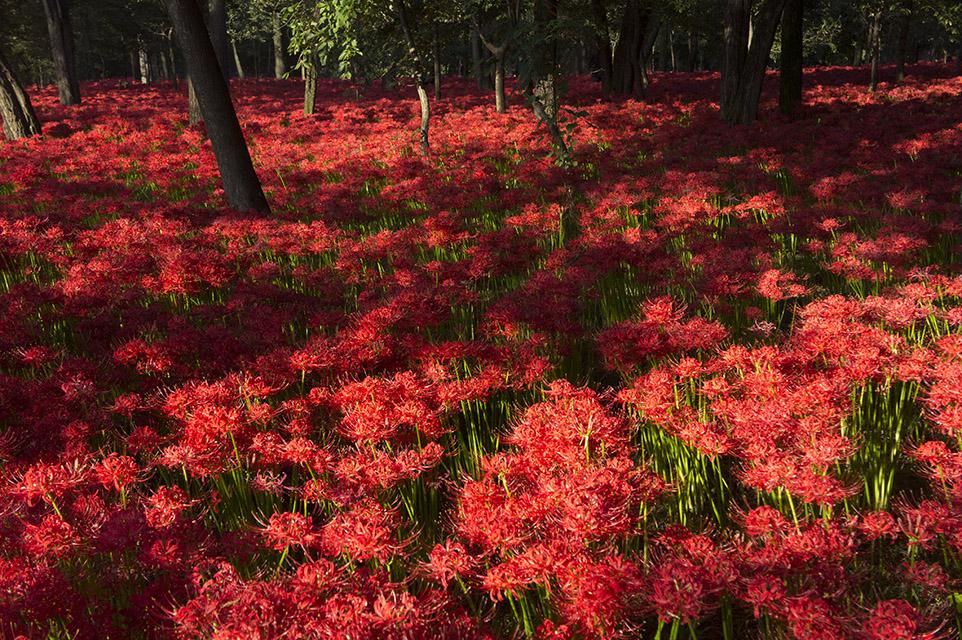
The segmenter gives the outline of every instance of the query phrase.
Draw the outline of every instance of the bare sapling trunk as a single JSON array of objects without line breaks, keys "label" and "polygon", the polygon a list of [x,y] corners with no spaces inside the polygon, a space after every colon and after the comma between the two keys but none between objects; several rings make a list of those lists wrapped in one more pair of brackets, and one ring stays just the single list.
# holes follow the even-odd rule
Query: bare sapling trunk
[{"label": "bare sapling trunk", "polygon": [[240,57],[237,47],[236,41],[231,38],[231,48],[233,56],[235,67],[237,73],[237,77],[241,79],[245,79],[245,73]]},{"label": "bare sapling trunk", "polygon": [[423,83],[418,82],[417,89],[420,107],[420,121],[419,136],[420,148],[422,155],[428,156],[430,152],[429,136],[430,116],[430,106],[427,91]]}]

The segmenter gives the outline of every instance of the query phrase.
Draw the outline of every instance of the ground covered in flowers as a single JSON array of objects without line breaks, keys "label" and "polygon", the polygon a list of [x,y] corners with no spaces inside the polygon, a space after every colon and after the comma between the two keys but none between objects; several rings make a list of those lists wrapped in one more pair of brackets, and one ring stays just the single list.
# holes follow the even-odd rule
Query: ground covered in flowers
[{"label": "ground covered in flowers", "polygon": [[225,210],[209,142],[186,123],[184,91],[165,86],[86,85],[85,105],[66,111],[50,89],[36,94],[47,137],[0,148],[0,637],[101,638],[681,638],[918,639],[957,636],[962,594],[962,279],[959,275],[962,83],[945,68],[919,66],[904,85],[866,93],[864,70],[813,69],[800,119],[783,121],[768,102],[755,128],[723,127],[716,112],[717,75],[656,75],[648,102],[602,102],[589,79],[570,81],[575,162],[561,167],[545,152],[549,144],[516,94],[509,114],[495,114],[491,98],[452,80],[435,109],[430,159],[417,155],[414,93],[321,82],[318,116],[299,115],[300,84],[250,80],[234,85],[239,111],[274,212],[270,217]]}]

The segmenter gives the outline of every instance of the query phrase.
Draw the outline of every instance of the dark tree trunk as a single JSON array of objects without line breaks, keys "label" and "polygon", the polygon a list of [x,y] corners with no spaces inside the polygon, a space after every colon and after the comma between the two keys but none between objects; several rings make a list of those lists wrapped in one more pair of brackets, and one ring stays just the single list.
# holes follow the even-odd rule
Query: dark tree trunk
[{"label": "dark tree trunk", "polygon": [[173,87],[178,88],[178,72],[173,42],[173,33],[171,29],[167,33],[167,38],[168,54],[172,76]]},{"label": "dark tree trunk", "polygon": [[309,116],[314,114],[316,109],[317,72],[313,60],[306,68],[305,83],[304,106],[304,114]]},{"label": "dark tree trunk", "polygon": [[[751,28],[751,43],[743,57],[736,51],[728,49],[748,40],[748,20],[751,8],[739,17],[738,10],[751,4],[742,0],[729,0],[730,22],[726,19],[726,53],[722,84],[722,114],[725,120],[732,124],[749,124],[757,119],[758,108],[770,52],[786,0],[763,0]],[[729,33],[729,24],[733,31],[739,26],[744,29],[743,34]],[[740,69],[732,66],[740,57],[742,61]],[[744,16],[745,22],[738,21]]]},{"label": "dark tree trunk", "polygon": [[11,66],[2,51],[0,51],[0,116],[2,120],[4,134],[8,141],[41,134],[41,127],[29,97],[24,90]]},{"label": "dark tree trunk", "polygon": [[649,15],[648,10],[642,7],[640,0],[629,0],[624,13],[617,42],[613,54],[611,93],[623,95],[635,94],[640,95],[644,89],[643,75],[641,67],[642,52]]},{"label": "dark tree trunk", "polygon": [[236,43],[232,38],[231,43],[231,48],[233,56],[237,77],[242,79],[245,78],[245,74],[244,70],[239,54]]},{"label": "dark tree trunk", "polygon": [[721,69],[721,96],[720,101],[721,113],[726,120],[732,121],[737,105],[739,80],[743,70],[748,50],[748,39],[752,0],[728,0],[724,17],[724,30],[723,34],[724,48]]},{"label": "dark tree trunk", "polygon": [[870,78],[869,90],[873,92],[878,88],[879,76],[882,11],[878,9],[873,16],[869,31],[869,43],[871,55]]},{"label": "dark tree trunk", "polygon": [[904,4],[900,17],[898,39],[896,53],[896,82],[900,83],[904,80],[905,74],[905,66],[908,53],[909,38],[911,25],[912,14],[914,7],[914,2],[909,1]]},{"label": "dark tree trunk", "polygon": [[228,86],[222,74],[204,22],[203,14],[196,0],[165,0],[180,45],[188,64],[189,75],[194,88],[219,167],[225,193],[228,201],[233,208],[243,211],[252,210],[269,214],[270,209],[253,166],[247,146],[231,100]]},{"label": "dark tree trunk", "polygon": [[605,0],[592,0],[592,8],[597,36],[597,54],[599,62],[603,96],[607,96],[612,92],[613,70],[613,52],[610,31],[607,16],[607,9]]},{"label": "dark tree trunk", "polygon": [[787,0],[782,17],[782,24],[779,95],[779,106],[782,113],[788,115],[794,114],[802,102],[803,76],[803,41],[804,19],[804,0]]},{"label": "dark tree trunk", "polygon": [[696,71],[696,59],[697,55],[696,48],[696,39],[693,33],[689,32],[687,35],[687,50],[688,54],[687,63],[687,69],[689,73]]},{"label": "dark tree trunk", "polygon": [[58,91],[61,104],[66,105],[75,105],[80,104],[81,98],[75,63],[73,37],[69,14],[68,0],[42,0],[44,8],[54,64],[56,69]]},{"label": "dark tree trunk", "polygon": [[534,21],[538,39],[536,51],[534,55],[530,90],[532,101],[540,103],[541,109],[549,120],[554,120],[558,109],[557,81],[558,69],[558,38],[553,34],[552,25],[558,17],[559,0],[535,0],[534,11]]},{"label": "dark tree trunk", "polygon": [[230,52],[227,28],[227,13],[225,0],[210,0],[208,22],[211,41],[215,51],[220,68],[225,79],[230,78]]},{"label": "dark tree trunk", "polygon": [[287,73],[287,68],[284,43],[283,30],[280,13],[275,11],[272,18],[273,36],[274,68],[274,74],[277,79],[283,78]]},{"label": "dark tree trunk", "polygon": [[433,75],[434,85],[434,100],[440,100],[441,96],[441,86],[442,78],[440,56],[440,52],[437,34],[435,29],[432,38]]},{"label": "dark tree trunk", "polygon": [[470,38],[471,38],[472,72],[476,80],[479,91],[487,88],[487,79],[483,72],[481,43],[478,26],[475,23],[472,27]]},{"label": "dark tree trunk", "polygon": [[962,39],[960,39],[957,48],[955,63],[955,76],[962,76]]}]

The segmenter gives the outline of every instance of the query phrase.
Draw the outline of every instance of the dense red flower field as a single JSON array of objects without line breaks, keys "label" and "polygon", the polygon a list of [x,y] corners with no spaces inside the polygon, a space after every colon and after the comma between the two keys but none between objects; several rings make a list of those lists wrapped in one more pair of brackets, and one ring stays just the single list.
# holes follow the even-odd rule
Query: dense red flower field
[{"label": "dense red flower field", "polygon": [[962,605],[962,214],[962,79],[937,66],[919,66],[905,84],[867,93],[862,69],[811,69],[802,118],[781,121],[770,103],[754,128],[728,128],[718,120],[714,74],[656,75],[648,102],[602,102],[588,79],[571,80],[576,164],[559,168],[520,98],[503,117],[467,83],[450,82],[435,109],[431,159],[418,157],[413,94],[322,82],[318,116],[301,116],[296,82],[240,81],[234,87],[241,117],[275,214],[264,218],[225,210],[209,142],[186,122],[186,97],[169,86],[86,85],[85,105],[66,111],[49,89],[35,95],[48,136],[0,147],[0,636],[40,638],[615,638],[924,639],[957,636]]}]

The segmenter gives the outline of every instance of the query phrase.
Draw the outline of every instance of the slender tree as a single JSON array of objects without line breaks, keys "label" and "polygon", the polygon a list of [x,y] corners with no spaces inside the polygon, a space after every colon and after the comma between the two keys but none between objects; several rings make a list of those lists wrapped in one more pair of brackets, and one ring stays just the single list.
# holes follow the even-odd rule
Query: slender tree
[{"label": "slender tree", "polygon": [[430,151],[429,137],[430,117],[431,113],[428,93],[426,88],[427,82],[427,75],[424,71],[423,58],[414,34],[414,26],[405,0],[398,0],[397,5],[398,20],[408,49],[408,53],[412,59],[415,72],[415,79],[421,115],[419,134],[422,155],[428,155]]},{"label": "slender tree", "polygon": [[203,13],[196,0],[166,0],[166,5],[179,43],[187,61],[190,79],[194,87],[218,164],[226,196],[231,206],[239,210],[252,210],[267,213],[270,209],[257,176],[239,123],[231,100],[228,86],[222,75],[204,20]]},{"label": "slender tree", "polygon": [[41,127],[29,97],[24,90],[6,56],[0,50],[0,114],[2,118],[4,135],[10,140],[41,134]]},{"label": "slender tree", "polygon": [[788,115],[794,114],[802,102],[803,76],[803,45],[804,23],[804,0],[787,0],[782,17],[781,30],[781,47],[779,83],[779,106],[782,113]]},{"label": "slender tree", "polygon": [[56,73],[59,96],[62,105],[76,105],[81,103],[81,97],[75,62],[73,36],[69,14],[68,0],[42,0]]},{"label": "slender tree", "polygon": [[274,62],[274,77],[280,79],[285,77],[288,71],[285,54],[283,26],[280,10],[275,9],[272,15],[272,35]]},{"label": "slender tree", "polygon": [[870,54],[870,77],[869,90],[873,92],[877,89],[879,78],[880,55],[881,49],[881,37],[883,12],[880,6],[875,9],[870,20],[868,41]]},{"label": "slender tree", "polygon": [[903,81],[905,76],[905,64],[908,53],[909,39],[914,8],[914,0],[905,0],[899,8],[899,24],[898,39],[896,51],[896,76],[895,80],[899,83]]}]

